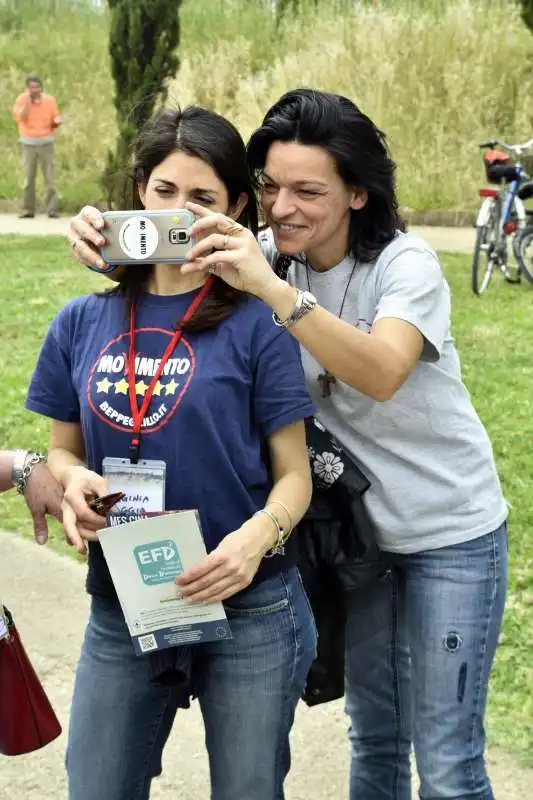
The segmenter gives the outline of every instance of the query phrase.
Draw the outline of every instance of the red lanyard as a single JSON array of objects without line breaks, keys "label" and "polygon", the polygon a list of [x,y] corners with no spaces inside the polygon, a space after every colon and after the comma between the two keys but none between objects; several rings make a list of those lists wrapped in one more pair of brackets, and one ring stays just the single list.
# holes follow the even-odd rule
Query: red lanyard
[{"label": "red lanyard", "polygon": [[132,303],[130,310],[130,340],[128,360],[128,383],[130,404],[133,423],[133,434],[130,444],[129,451],[131,463],[137,463],[140,455],[140,437],[142,424],[150,404],[155,387],[167,362],[174,351],[182,336],[182,326],[190,320],[209,291],[213,283],[213,278],[209,277],[206,281],[185,312],[161,359],[160,363],[145,393],[140,409],[137,404],[136,389],[136,375],[135,362],[136,358],[135,337],[135,303]]}]

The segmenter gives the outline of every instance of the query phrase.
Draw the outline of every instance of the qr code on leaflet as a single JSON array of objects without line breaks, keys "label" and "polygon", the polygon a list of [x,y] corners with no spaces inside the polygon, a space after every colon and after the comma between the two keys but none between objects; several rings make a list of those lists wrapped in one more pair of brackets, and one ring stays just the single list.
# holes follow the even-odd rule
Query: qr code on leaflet
[{"label": "qr code on leaflet", "polygon": [[157,644],[155,636],[152,634],[148,634],[139,637],[138,640],[139,646],[142,652],[148,652],[157,649]]}]

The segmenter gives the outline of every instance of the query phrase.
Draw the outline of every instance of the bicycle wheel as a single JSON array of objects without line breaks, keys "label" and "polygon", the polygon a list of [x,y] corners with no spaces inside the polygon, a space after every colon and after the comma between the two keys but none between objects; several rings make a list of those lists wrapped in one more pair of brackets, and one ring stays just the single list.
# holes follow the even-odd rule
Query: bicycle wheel
[{"label": "bicycle wheel", "polygon": [[[500,251],[500,265],[503,271],[503,275],[506,282],[512,284],[519,284],[521,281],[521,269],[517,254],[517,243],[521,232],[527,224],[526,219],[526,211],[521,199],[518,197],[514,197],[510,214],[507,222],[512,224],[511,230],[508,230],[506,225],[506,234],[501,244]],[[511,253],[514,258],[515,265],[508,262],[508,241],[511,245]]]},{"label": "bicycle wheel", "polygon": [[486,223],[478,225],[472,265],[472,291],[478,296],[484,293],[488,286],[496,264],[496,246],[498,237],[499,203],[496,198],[491,198],[486,201],[488,205],[488,212],[486,216]]},{"label": "bicycle wheel", "polygon": [[528,280],[533,284],[533,226],[527,226],[519,232],[515,249],[515,254],[519,267],[521,273],[525,275]]}]

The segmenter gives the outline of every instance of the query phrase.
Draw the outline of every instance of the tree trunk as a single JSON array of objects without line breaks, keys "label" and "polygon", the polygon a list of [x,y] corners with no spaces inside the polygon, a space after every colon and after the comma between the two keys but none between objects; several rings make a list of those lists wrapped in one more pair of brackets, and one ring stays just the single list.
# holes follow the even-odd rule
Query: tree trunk
[{"label": "tree trunk", "polygon": [[167,81],[176,74],[179,64],[176,52],[179,42],[179,8],[182,0],[108,0],[110,15],[109,50],[112,74],[115,82],[114,104],[117,112],[118,136],[115,150],[108,153],[107,165],[102,180],[109,207],[131,208],[134,196],[131,169],[131,160],[133,144],[140,128],[151,116],[158,101],[166,99]]},{"label": "tree trunk", "polygon": [[522,10],[522,19],[533,34],[533,0],[521,0]]}]

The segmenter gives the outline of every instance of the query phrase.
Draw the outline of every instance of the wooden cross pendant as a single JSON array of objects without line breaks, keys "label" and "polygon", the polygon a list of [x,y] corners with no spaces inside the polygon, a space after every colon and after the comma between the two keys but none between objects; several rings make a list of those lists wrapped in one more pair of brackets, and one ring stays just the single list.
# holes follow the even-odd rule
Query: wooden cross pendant
[{"label": "wooden cross pendant", "polygon": [[326,369],[323,373],[319,374],[317,380],[321,385],[323,398],[327,397],[331,395],[331,386],[337,383],[335,376]]}]

